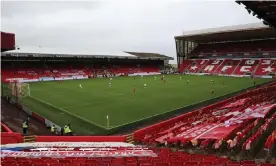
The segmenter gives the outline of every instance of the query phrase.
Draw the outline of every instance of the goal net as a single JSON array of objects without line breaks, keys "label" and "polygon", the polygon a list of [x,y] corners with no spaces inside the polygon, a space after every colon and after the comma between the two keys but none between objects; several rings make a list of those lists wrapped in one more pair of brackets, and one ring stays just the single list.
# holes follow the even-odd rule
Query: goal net
[{"label": "goal net", "polygon": [[30,88],[29,84],[25,83],[13,82],[9,84],[9,90],[10,88],[13,96],[21,97],[25,97],[30,96]]}]

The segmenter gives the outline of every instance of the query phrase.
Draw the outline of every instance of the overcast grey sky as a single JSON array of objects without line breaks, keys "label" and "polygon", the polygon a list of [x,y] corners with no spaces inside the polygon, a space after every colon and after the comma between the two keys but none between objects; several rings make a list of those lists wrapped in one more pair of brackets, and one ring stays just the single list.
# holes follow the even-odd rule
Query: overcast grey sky
[{"label": "overcast grey sky", "polygon": [[260,22],[259,20],[248,13],[243,6],[239,5],[233,1],[208,1],[160,0],[116,0],[102,1],[43,1],[1,1],[1,24],[2,31],[11,32],[16,33],[16,44],[27,46],[44,46],[58,48],[95,50],[95,52],[111,52],[120,50],[161,53],[172,57],[176,57],[175,48],[174,36],[182,34],[182,31],[186,31],[225,26],[249,23]]}]

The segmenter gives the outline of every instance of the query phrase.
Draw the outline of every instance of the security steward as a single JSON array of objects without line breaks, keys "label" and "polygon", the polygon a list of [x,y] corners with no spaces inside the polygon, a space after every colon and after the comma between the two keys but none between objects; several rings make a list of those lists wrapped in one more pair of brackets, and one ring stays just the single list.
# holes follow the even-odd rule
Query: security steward
[{"label": "security steward", "polygon": [[64,130],[64,134],[67,136],[72,136],[72,132],[70,128],[70,124],[66,125],[65,124]]},{"label": "security steward", "polygon": [[55,125],[52,125],[51,130],[52,135],[56,135],[56,129]]},{"label": "security steward", "polygon": [[27,134],[28,126],[28,122],[25,120],[22,125],[23,129],[23,135],[26,135]]}]

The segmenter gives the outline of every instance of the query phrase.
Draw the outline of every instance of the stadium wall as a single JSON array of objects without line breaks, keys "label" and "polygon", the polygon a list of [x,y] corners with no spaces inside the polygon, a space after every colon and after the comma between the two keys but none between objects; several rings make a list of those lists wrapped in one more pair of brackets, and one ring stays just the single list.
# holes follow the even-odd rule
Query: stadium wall
[{"label": "stadium wall", "polygon": [[36,142],[126,142],[126,137],[124,136],[36,136],[35,139]]},{"label": "stadium wall", "polygon": [[[220,76],[229,77],[241,77],[239,78],[244,77],[251,77],[251,75],[239,75],[233,74],[229,75],[225,74],[218,74],[204,73],[193,73],[185,72],[186,75],[199,75],[197,76],[212,75]],[[273,77],[274,76],[264,75],[265,76],[261,75],[257,75],[254,77],[265,78],[272,79]]]},{"label": "stadium wall", "polygon": [[[126,137],[124,136],[35,136],[35,142],[126,142]],[[1,135],[1,144],[21,143],[23,143],[23,137],[20,133],[6,132],[2,132]]]},{"label": "stadium wall", "polygon": [[21,134],[20,133],[8,132],[1,132],[1,144],[5,144],[16,143],[21,143],[23,142],[23,138]]},{"label": "stadium wall", "polygon": [[16,78],[12,78],[4,80],[2,81],[6,82],[15,81],[15,80],[21,83],[36,82],[51,81],[57,81],[62,80],[60,81],[69,80],[76,80],[83,79],[87,79],[90,77],[83,75],[77,75],[79,76],[65,77],[66,76],[60,77],[55,77],[57,78],[51,77],[40,77],[36,79],[32,79]]},{"label": "stadium wall", "polygon": [[[40,77],[35,79],[17,78],[9,78],[2,81],[6,83],[7,83],[11,81],[17,81],[21,83],[35,82],[52,81],[58,81],[73,80],[88,79],[92,76],[82,75],[75,75],[77,76],[67,77],[69,76],[55,77],[57,78],[51,77]],[[158,75],[162,74],[159,72],[138,72],[140,73],[136,73],[127,75],[128,76],[145,76]],[[116,77],[120,76],[121,75],[125,75],[125,73],[120,73],[122,74],[117,74]],[[99,78],[100,78],[104,77],[101,75],[96,76]]]}]

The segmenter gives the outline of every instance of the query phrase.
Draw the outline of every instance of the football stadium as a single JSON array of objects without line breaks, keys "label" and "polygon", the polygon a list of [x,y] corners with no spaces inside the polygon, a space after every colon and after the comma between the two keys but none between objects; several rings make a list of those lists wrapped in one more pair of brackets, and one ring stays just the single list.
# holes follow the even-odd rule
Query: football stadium
[{"label": "football stadium", "polygon": [[270,1],[236,1],[237,5],[264,22],[184,32],[174,37],[176,50],[177,68],[172,67],[168,62],[174,58],[159,53],[145,52],[135,52],[131,50],[116,52],[75,52],[45,47],[31,47],[17,46],[14,33],[1,32],[1,165],[6,166],[190,166],[271,166],[276,164],[276,22],[276,2]]}]

